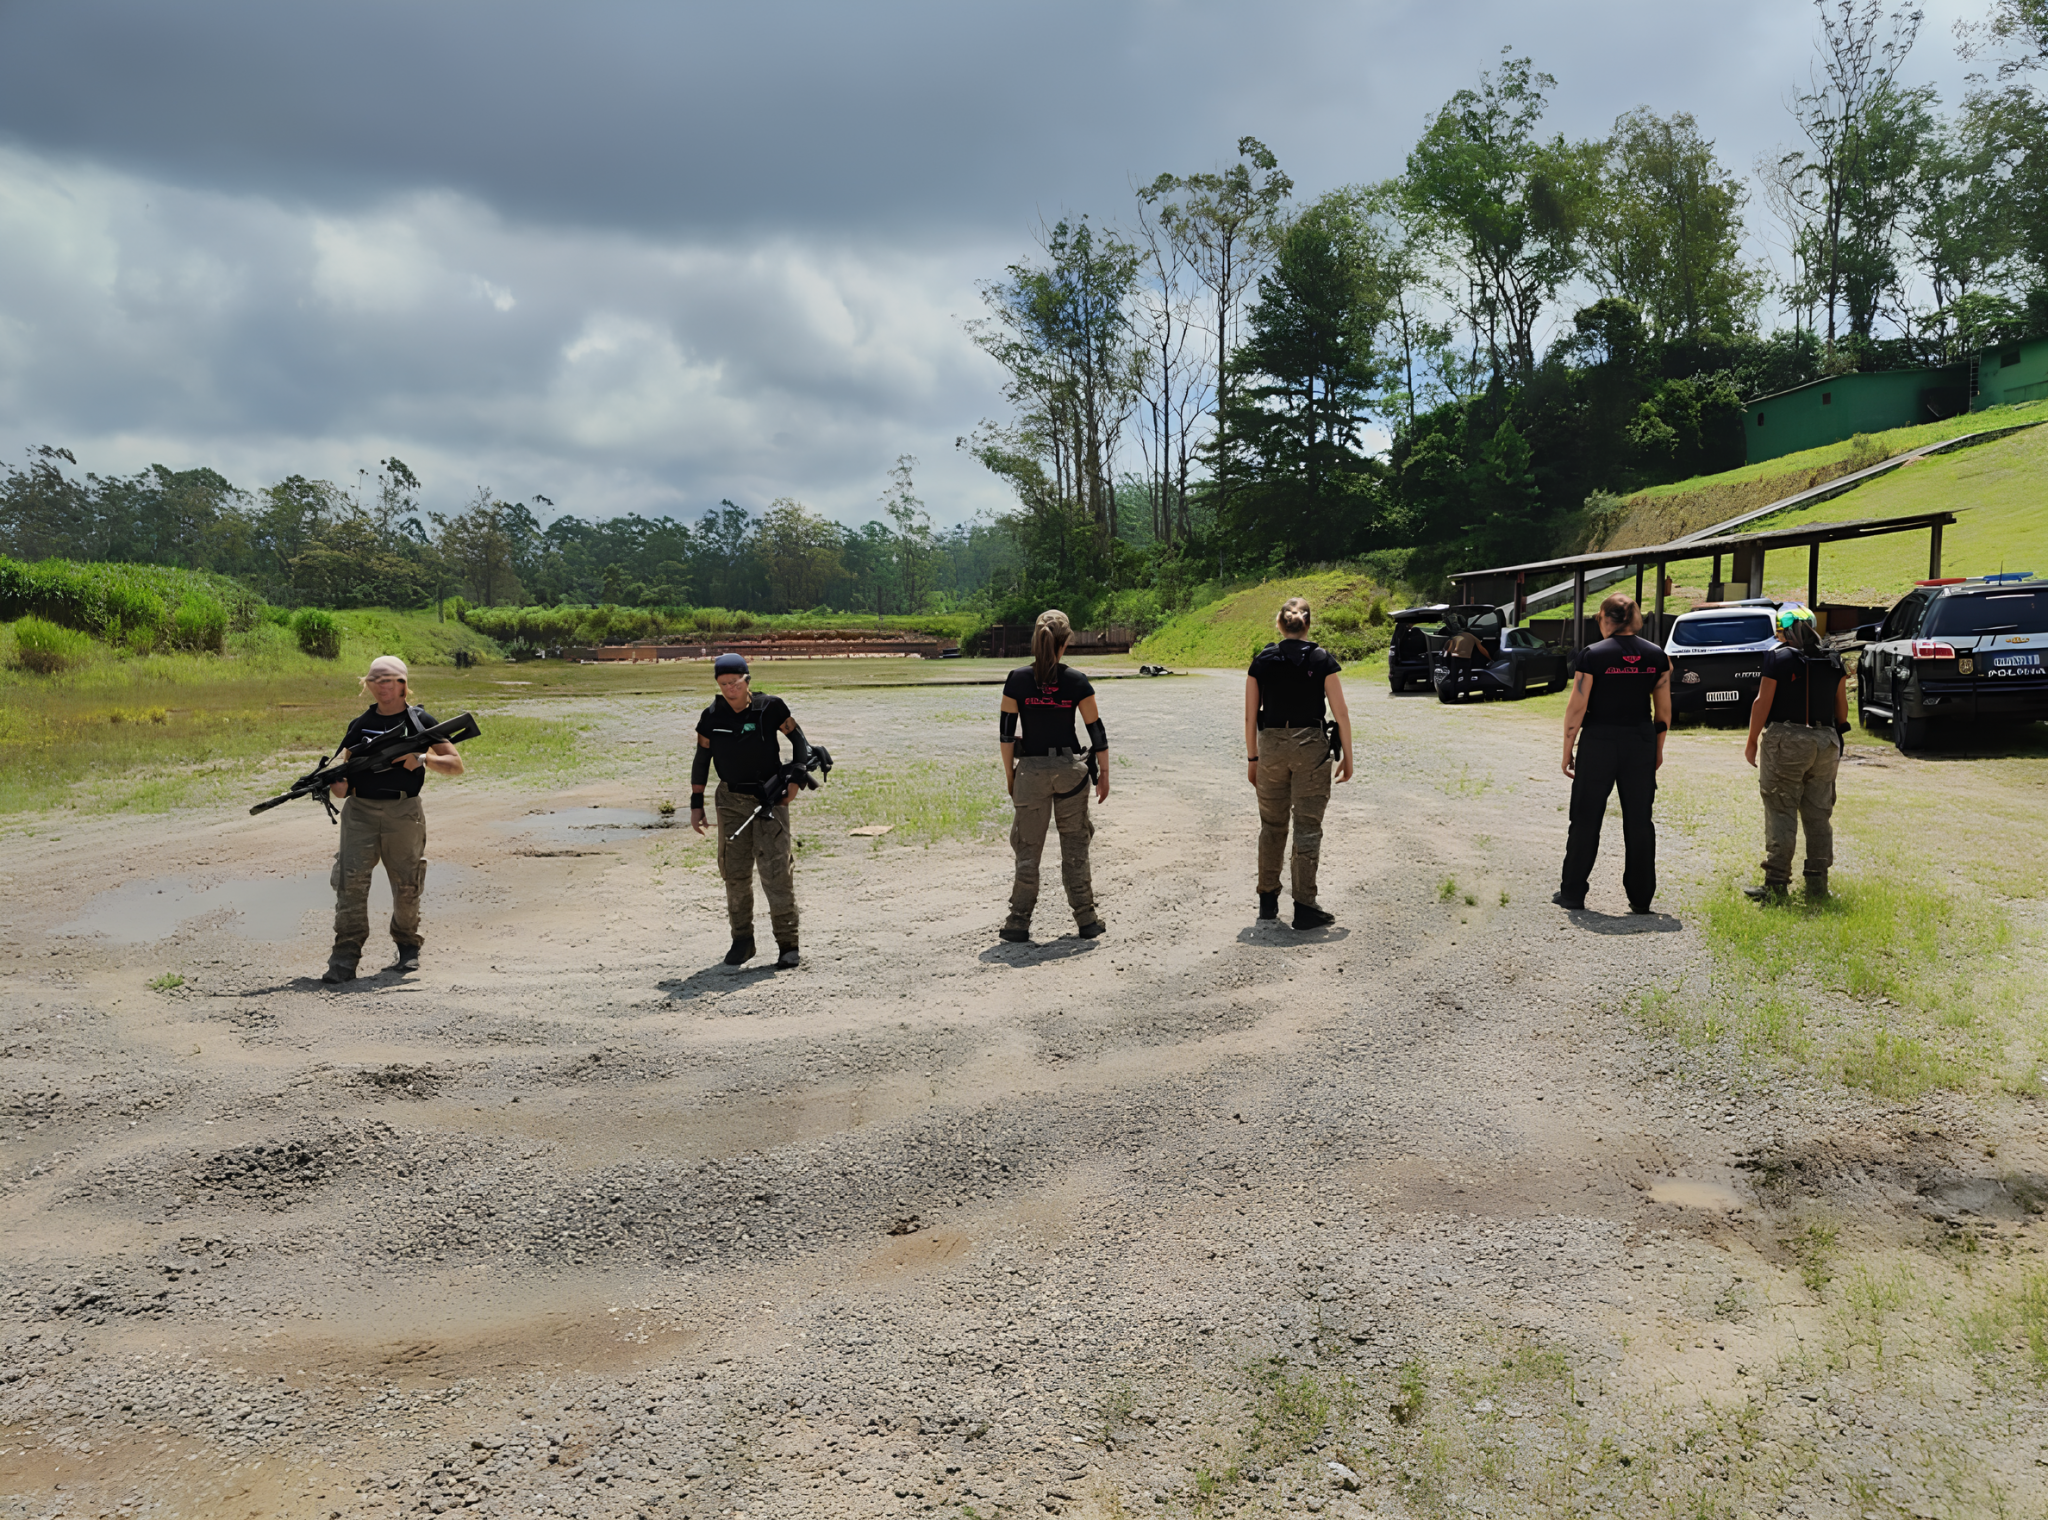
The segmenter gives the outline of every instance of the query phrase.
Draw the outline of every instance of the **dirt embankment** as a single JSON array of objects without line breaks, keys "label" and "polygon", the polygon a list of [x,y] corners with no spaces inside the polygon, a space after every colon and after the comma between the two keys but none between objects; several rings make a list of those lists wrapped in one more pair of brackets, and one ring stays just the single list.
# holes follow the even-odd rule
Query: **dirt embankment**
[{"label": "dirt embankment", "polygon": [[[615,705],[620,732],[655,741],[630,777],[558,796],[514,795],[483,778],[433,789],[425,970],[323,989],[321,891],[332,834],[315,815],[68,821],[12,832],[0,888],[6,1318],[0,1384],[0,1515],[323,1515],[1203,1515],[1287,1506],[1333,1514],[1752,1513],[1970,1512],[1992,1479],[2016,1514],[2044,1499],[2014,1408],[1815,1356],[1834,1312],[1801,1275],[1817,1251],[1791,1224],[1810,1190],[1852,1200],[1883,1228],[1926,1229],[1924,1197],[2029,1250],[2026,1204],[1970,1191],[1989,1172],[1965,1108],[1880,1111],[1815,1084],[1714,1071],[1643,1037],[1630,1013],[1643,991],[1701,974],[1704,952],[1685,915],[1626,916],[1611,858],[1583,917],[1550,906],[1564,826],[1552,718],[1501,706],[1456,711],[1358,686],[1359,777],[1331,807],[1321,895],[1339,923],[1308,935],[1255,920],[1235,675],[1105,686],[1115,783],[1094,843],[1109,936],[1082,942],[1049,897],[1030,947],[996,942],[1008,871],[1000,830],[917,848],[845,833],[865,818],[799,824],[804,967],[731,973],[710,847],[650,811],[682,774],[690,712]],[[803,722],[853,777],[915,757],[941,786],[989,785],[995,724],[954,693],[844,690],[801,697]],[[1675,735],[1672,764],[1740,806],[1751,781],[1724,735]],[[1705,870],[1686,834],[1666,828],[1663,866],[1673,907]]]}]

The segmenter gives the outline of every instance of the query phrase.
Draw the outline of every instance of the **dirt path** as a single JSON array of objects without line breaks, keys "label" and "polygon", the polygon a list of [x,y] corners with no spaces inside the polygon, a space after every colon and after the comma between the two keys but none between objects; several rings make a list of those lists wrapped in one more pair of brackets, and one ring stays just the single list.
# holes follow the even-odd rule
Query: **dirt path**
[{"label": "dirt path", "polygon": [[[689,714],[643,702],[604,708],[641,746],[622,777],[547,797],[475,781],[433,788],[425,970],[320,988],[329,828],[311,814],[67,821],[10,833],[0,882],[5,1306],[0,1473],[4,1515],[723,1515],[1361,1513],[1860,1513],[1911,1460],[1892,1453],[1929,1399],[1956,1410],[1956,1451],[2010,1473],[2017,1514],[2040,1512],[2033,1454],[1962,1417],[1964,1391],[1904,1388],[1897,1409],[1846,1406],[1803,1345],[1822,1313],[1737,1162],[1858,1131],[1870,1111],[1805,1087],[1688,1080],[1630,1019],[1636,998],[1699,968],[1703,949],[1681,917],[1623,914],[1616,825],[1585,916],[1550,905],[1565,830],[1553,719],[1506,706],[1462,711],[1358,688],[1359,776],[1332,804],[1322,878],[1339,925],[1310,934],[1253,922],[1253,817],[1236,734],[1237,677],[1204,675],[1106,688],[1116,792],[1097,814],[1096,873],[1110,935],[998,944],[1009,859],[1000,835],[920,846],[846,838],[852,817],[802,827],[803,968],[727,973],[722,903],[705,846],[681,831],[596,826],[679,790]],[[803,694],[797,710],[851,777],[916,745],[931,766],[993,760],[993,692],[839,690]],[[1672,769],[1713,806],[1754,806],[1738,751],[1723,735],[1676,735]],[[1705,873],[1686,833],[1664,830],[1665,903]],[[1063,933],[1054,873],[1039,932]]]}]

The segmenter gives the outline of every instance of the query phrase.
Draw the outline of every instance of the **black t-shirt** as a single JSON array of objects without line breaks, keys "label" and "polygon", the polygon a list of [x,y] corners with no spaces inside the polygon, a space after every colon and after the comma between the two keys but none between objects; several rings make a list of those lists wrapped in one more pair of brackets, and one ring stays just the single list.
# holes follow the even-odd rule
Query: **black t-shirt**
[{"label": "black t-shirt", "polygon": [[1093,695],[1093,686],[1084,674],[1063,664],[1057,666],[1054,683],[1042,686],[1037,682],[1032,665],[1015,668],[1006,679],[1002,695],[1016,701],[1022,718],[1015,753],[1020,756],[1043,756],[1059,749],[1081,750],[1075,716],[1081,702]]},{"label": "black t-shirt", "polygon": [[1845,675],[1837,658],[1826,655],[1808,656],[1789,645],[1782,644],[1765,655],[1761,676],[1777,683],[1767,721],[1812,724],[1832,728],[1836,718],[1836,692]]},{"label": "black t-shirt", "polygon": [[1343,668],[1331,653],[1313,642],[1292,638],[1266,646],[1253,659],[1247,672],[1258,682],[1260,697],[1258,728],[1306,728],[1323,726],[1325,719],[1325,679]]},{"label": "black t-shirt", "polygon": [[792,715],[781,697],[755,692],[745,709],[736,710],[721,696],[701,713],[695,731],[709,740],[712,761],[720,779],[732,787],[756,783],[773,775],[782,765],[777,731]]},{"label": "black t-shirt", "polygon": [[1633,634],[1623,634],[1598,641],[1582,650],[1574,662],[1574,671],[1590,674],[1593,678],[1584,718],[1586,727],[1648,724],[1654,718],[1650,694],[1670,666],[1670,659],[1662,648]]},{"label": "black t-shirt", "polygon": [[[395,716],[382,715],[374,705],[348,725],[342,745],[351,755],[357,755],[396,731],[407,729],[420,728],[434,727],[437,721],[422,709],[410,707]],[[401,762],[350,782],[350,794],[370,800],[390,800],[419,796],[427,773],[423,763],[418,769],[406,769]]]}]

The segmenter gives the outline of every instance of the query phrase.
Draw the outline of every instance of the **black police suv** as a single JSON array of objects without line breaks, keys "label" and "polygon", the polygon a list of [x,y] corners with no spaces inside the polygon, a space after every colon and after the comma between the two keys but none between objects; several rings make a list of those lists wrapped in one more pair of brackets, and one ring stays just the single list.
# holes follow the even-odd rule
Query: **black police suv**
[{"label": "black police suv", "polygon": [[1767,598],[1702,604],[1678,616],[1672,624],[1664,647],[1671,660],[1671,694],[1674,717],[1699,715],[1709,718],[1724,715],[1745,721],[1757,692],[1764,658],[1777,644],[1773,617],[1780,603]]},{"label": "black police suv", "polygon": [[1856,673],[1859,712],[1866,727],[1876,720],[1890,723],[1895,744],[1904,751],[1926,744],[1933,728],[1975,719],[2027,721],[2048,717],[2048,581],[2022,571],[1982,578],[1921,581],[1880,622],[1856,630],[1862,643]]}]

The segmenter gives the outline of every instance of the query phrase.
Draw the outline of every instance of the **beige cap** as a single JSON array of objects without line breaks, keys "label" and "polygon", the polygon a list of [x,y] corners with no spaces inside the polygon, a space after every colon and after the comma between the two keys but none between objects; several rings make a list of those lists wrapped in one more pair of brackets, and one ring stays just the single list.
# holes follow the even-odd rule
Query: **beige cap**
[{"label": "beige cap", "polygon": [[403,659],[394,655],[382,655],[375,658],[370,664],[366,680],[373,680],[380,677],[393,676],[409,682],[409,674],[407,666]]}]

